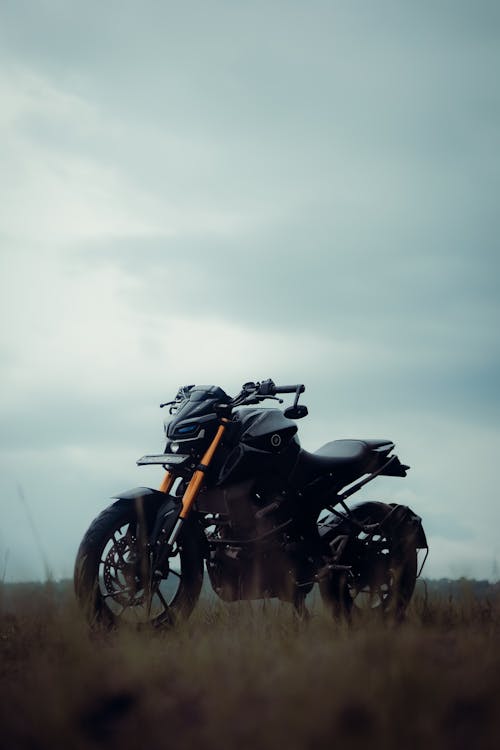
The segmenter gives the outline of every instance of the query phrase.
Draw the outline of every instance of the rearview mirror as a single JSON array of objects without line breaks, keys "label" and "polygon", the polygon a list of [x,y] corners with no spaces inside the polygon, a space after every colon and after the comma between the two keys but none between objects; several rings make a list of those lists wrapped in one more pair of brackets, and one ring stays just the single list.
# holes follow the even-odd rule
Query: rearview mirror
[{"label": "rearview mirror", "polygon": [[308,415],[308,410],[307,406],[303,405],[298,405],[294,406],[287,407],[284,411],[284,416],[290,419],[300,419]]}]

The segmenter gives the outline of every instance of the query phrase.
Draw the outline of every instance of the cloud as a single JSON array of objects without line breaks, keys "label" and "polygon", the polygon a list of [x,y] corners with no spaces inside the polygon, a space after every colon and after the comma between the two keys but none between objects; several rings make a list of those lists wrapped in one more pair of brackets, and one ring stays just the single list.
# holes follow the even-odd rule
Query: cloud
[{"label": "cloud", "polygon": [[[1,11],[0,137],[3,141],[0,234],[2,271],[0,285],[2,387],[0,393],[4,466],[0,489],[13,576],[37,570],[14,489],[21,480],[56,570],[68,573],[79,537],[105,495],[138,481],[134,461],[141,453],[162,448],[161,414],[155,410],[183,382],[216,382],[233,393],[248,378],[306,382],[310,417],[301,424],[304,445],[311,450],[336,436],[387,436],[398,441],[403,459],[415,466],[406,481],[380,480],[380,492],[413,505],[425,518],[433,543],[429,567],[437,576],[454,566],[488,575],[496,508],[491,491],[498,440],[499,378],[498,137],[500,106],[497,87],[499,12],[495,2],[471,10],[465,3],[413,7],[392,2],[354,7],[346,3],[196,4],[181,7],[168,3],[27,3],[6,4]],[[158,483],[154,470],[143,470],[140,481]]]}]

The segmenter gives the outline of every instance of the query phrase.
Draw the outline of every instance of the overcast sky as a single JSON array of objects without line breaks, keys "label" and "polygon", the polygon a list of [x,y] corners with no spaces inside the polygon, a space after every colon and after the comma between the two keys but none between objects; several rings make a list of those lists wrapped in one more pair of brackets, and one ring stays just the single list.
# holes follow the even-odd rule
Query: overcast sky
[{"label": "overcast sky", "polygon": [[363,496],[407,503],[422,516],[431,546],[426,575],[491,577],[500,554],[498,468],[500,457],[499,241],[500,5],[482,0],[262,2],[3,0],[0,6],[0,132],[1,372],[0,573],[13,580],[44,576],[40,546],[54,576],[69,576],[82,533],[114,492],[138,485],[159,485],[161,469],[135,467],[138,456],[163,450],[163,414],[157,407],[185,383],[216,383],[233,394],[246,379],[305,383],[309,417],[299,423],[303,446],[311,451],[333,438],[381,437],[395,440],[401,459],[413,467],[407,479],[382,478],[366,488]]}]

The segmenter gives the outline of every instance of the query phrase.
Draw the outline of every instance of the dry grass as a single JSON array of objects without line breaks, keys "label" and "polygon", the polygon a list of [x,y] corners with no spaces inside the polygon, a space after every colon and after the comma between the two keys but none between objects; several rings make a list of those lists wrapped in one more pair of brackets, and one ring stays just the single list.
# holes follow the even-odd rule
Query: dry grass
[{"label": "dry grass", "polygon": [[0,746],[7,748],[105,748],[174,747],[178,750],[213,748],[312,750],[341,746],[345,748],[500,748],[499,716],[500,712],[500,602],[477,597],[465,589],[459,597],[416,596],[406,623],[397,629],[362,617],[350,627],[333,623],[317,606],[308,622],[298,622],[287,605],[202,603],[187,624],[165,633],[123,631],[92,636],[85,627],[70,595],[60,598],[49,585],[36,593],[21,589],[13,610],[0,615],[0,721]]}]

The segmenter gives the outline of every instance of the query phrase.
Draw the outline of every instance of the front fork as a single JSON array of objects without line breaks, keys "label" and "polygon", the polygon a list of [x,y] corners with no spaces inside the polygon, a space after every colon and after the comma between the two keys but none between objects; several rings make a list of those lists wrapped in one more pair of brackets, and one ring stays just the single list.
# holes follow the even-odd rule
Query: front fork
[{"label": "front fork", "polygon": [[[211,443],[204,454],[201,462],[197,467],[193,474],[191,479],[186,488],[182,498],[182,507],[177,520],[170,534],[167,544],[167,549],[172,549],[175,542],[178,537],[184,523],[187,518],[203,484],[204,476],[210,465],[217,449],[225,432],[228,419],[223,418]],[[159,489],[167,494],[170,490],[174,481],[174,477],[168,470]]]},{"label": "front fork", "polygon": [[[152,561],[148,608],[151,609],[153,596],[163,576],[163,570],[165,559],[169,556],[202,486],[204,479],[204,475],[210,465],[215,453],[224,434],[228,420],[223,418],[211,443],[203,456],[202,460],[194,472],[191,479],[186,488],[182,498],[182,507],[176,522],[166,542],[163,537],[167,530],[162,530],[156,542]],[[159,488],[161,492],[168,494],[175,480],[173,474],[167,471]]]}]

